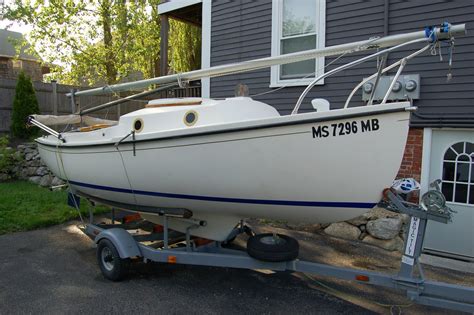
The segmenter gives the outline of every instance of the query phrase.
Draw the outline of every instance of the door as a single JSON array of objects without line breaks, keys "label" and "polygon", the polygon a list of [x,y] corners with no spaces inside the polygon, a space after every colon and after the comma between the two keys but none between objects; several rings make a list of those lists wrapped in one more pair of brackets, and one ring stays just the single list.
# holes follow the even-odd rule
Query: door
[{"label": "door", "polygon": [[442,179],[441,188],[447,200],[448,207],[458,212],[453,214],[452,223],[445,224],[429,221],[424,245],[424,249],[441,255],[457,257],[463,259],[474,260],[474,129],[468,130],[441,130],[432,131],[431,152],[429,174],[429,183],[437,179]]}]

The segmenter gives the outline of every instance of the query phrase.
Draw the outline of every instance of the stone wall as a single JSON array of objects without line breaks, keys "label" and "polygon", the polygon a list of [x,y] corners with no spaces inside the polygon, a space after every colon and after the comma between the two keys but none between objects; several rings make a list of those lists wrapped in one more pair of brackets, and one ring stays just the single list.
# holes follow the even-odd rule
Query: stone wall
[{"label": "stone wall", "polygon": [[20,161],[13,167],[0,173],[0,182],[4,181],[17,179],[26,180],[44,187],[56,186],[64,184],[63,181],[53,175],[41,160],[38,152],[36,144],[32,143],[22,144],[17,146],[17,151],[16,153]]},{"label": "stone wall", "polygon": [[324,232],[329,235],[350,240],[360,241],[392,251],[403,251],[404,242],[409,216],[405,214],[401,214],[376,207],[368,212],[351,220],[344,222],[333,223],[324,228]]}]

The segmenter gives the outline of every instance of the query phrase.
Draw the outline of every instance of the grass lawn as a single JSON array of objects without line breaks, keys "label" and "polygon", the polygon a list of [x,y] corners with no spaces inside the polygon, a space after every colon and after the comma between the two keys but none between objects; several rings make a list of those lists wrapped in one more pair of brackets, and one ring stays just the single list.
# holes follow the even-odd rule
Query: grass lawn
[{"label": "grass lawn", "polygon": [[[14,182],[0,183],[0,235],[6,233],[33,229],[61,223],[73,219],[78,218],[78,214],[77,210],[67,205],[67,191],[51,191],[47,189],[25,181],[12,181]],[[81,205],[81,212],[84,214],[88,213],[88,203],[82,200]],[[102,213],[109,210],[105,207],[96,207],[96,213]]]}]

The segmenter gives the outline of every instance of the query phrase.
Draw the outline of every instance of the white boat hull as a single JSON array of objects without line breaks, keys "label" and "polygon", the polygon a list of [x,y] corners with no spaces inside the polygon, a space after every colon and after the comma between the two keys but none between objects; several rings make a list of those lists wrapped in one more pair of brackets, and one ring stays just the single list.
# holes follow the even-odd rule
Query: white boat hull
[{"label": "white boat hull", "polygon": [[[192,230],[192,235],[217,240],[224,240],[235,225],[243,218],[255,217],[298,222],[311,222],[326,223],[350,219],[370,210],[380,199],[383,188],[390,186],[396,175],[400,165],[408,132],[409,113],[398,104],[398,111],[375,111],[372,106],[357,110],[354,115],[329,116],[319,119],[317,113],[297,115],[298,119],[288,120],[284,123],[255,128],[250,127],[227,131],[221,129],[206,133],[153,139],[135,142],[135,156],[130,143],[83,146],[64,145],[55,146],[38,139],[39,150],[43,160],[56,175],[68,181],[73,190],[93,197],[136,206],[183,208],[193,211],[193,219],[206,221],[206,226]],[[189,220],[170,219],[170,227],[183,232],[190,224]],[[161,222],[159,216],[152,213],[143,213],[144,217],[154,222]]]}]

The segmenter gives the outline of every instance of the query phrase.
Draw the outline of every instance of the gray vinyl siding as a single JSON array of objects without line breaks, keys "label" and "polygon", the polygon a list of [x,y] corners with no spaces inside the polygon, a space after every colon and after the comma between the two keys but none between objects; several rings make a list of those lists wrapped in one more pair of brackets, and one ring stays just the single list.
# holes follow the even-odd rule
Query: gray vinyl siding
[{"label": "gray vinyl siding", "polygon": [[[447,84],[446,77],[448,69],[446,49],[443,50],[444,61],[439,63],[439,57],[427,54],[413,60],[408,64],[404,73],[419,73],[421,77],[421,99],[413,103],[419,107],[418,116],[412,116],[412,126],[459,126],[474,125],[474,2],[466,1],[397,1],[393,0],[381,1],[326,1],[326,47],[366,39],[373,36],[383,36],[386,28],[389,35],[420,30],[427,25],[439,24],[445,19],[454,24],[467,22],[468,36],[456,38],[454,61],[452,69],[453,79]],[[272,0],[235,0],[233,1],[213,1],[211,28],[211,66],[271,56]],[[325,98],[330,101],[332,109],[342,107],[349,93],[360,80],[376,71],[376,62],[372,61],[327,78],[324,85],[315,87],[306,98],[302,111],[312,110],[309,101],[314,98]],[[239,82],[249,85],[251,95],[259,94],[270,90],[270,68],[261,70],[211,79],[211,98],[223,98],[233,96],[235,87]],[[305,86],[301,87],[287,87],[272,93],[253,97],[277,108],[281,114],[288,114]],[[357,55],[342,57],[329,66],[327,70],[356,59]],[[406,49],[390,54],[388,62],[392,62],[414,50]],[[360,90],[354,97],[351,106],[362,105]],[[325,58],[326,65],[335,58]],[[385,9],[388,9],[388,20],[385,20]]]}]

